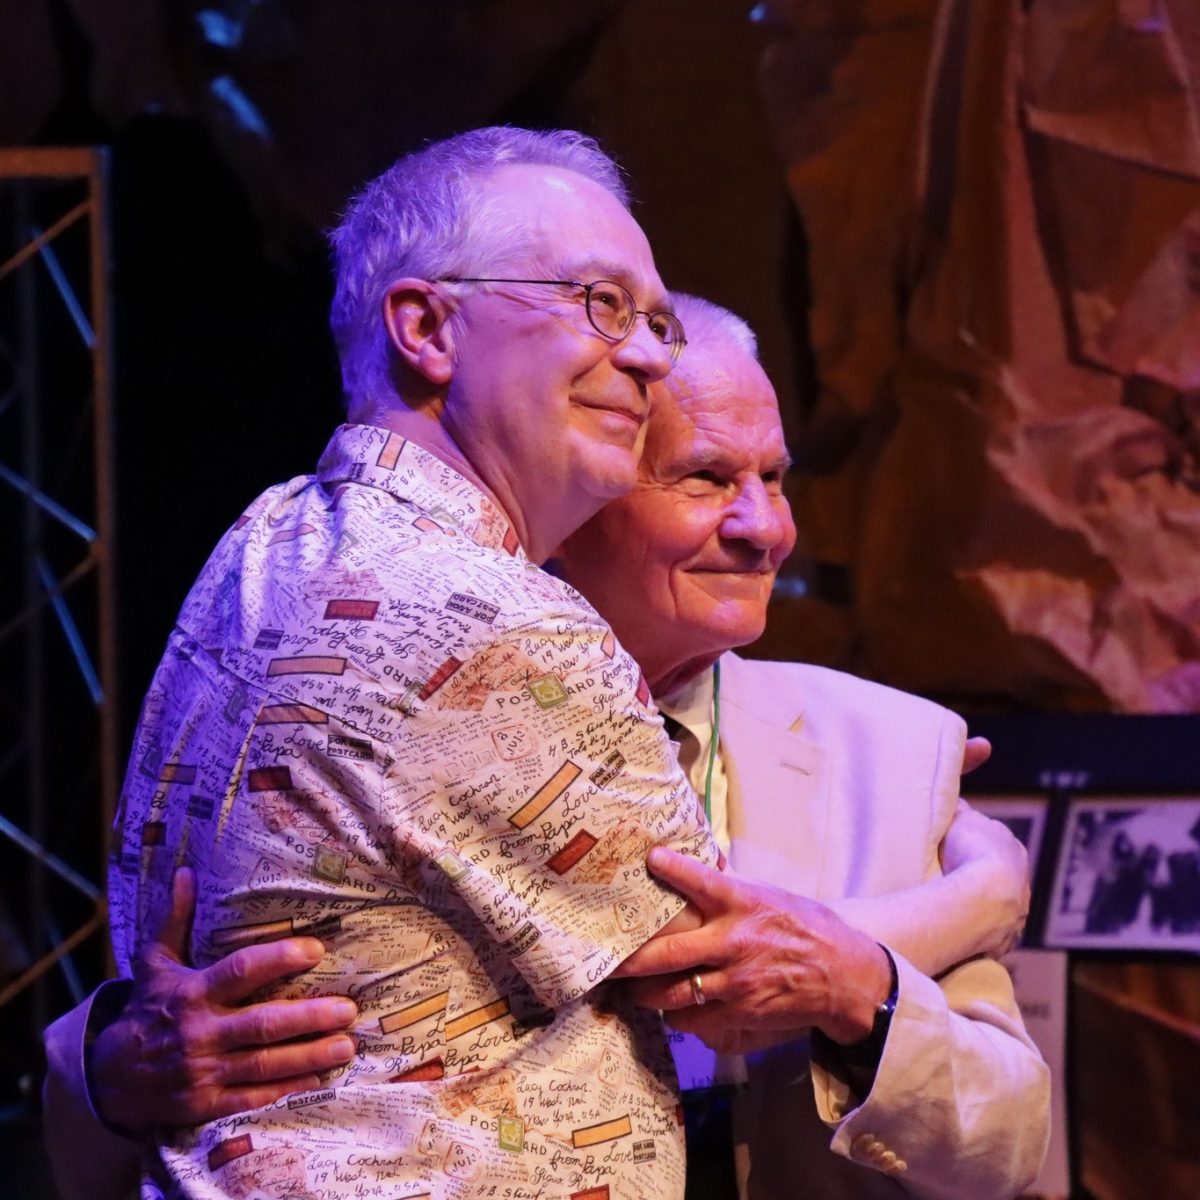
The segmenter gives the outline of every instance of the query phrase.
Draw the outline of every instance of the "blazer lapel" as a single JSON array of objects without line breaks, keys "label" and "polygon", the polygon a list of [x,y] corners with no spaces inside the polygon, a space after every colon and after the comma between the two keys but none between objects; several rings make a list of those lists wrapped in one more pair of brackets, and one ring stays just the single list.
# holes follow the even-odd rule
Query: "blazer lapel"
[{"label": "blazer lapel", "polygon": [[819,894],[830,802],[828,776],[824,750],[803,733],[803,700],[796,688],[786,686],[786,675],[767,672],[728,653],[721,659],[721,740],[729,790],[730,864],[737,873],[808,895]]}]

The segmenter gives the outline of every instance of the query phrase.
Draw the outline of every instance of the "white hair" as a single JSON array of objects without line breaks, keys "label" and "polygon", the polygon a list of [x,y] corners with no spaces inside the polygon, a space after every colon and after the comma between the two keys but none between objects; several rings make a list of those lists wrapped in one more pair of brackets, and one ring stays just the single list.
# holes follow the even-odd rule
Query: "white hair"
[{"label": "white hair", "polygon": [[454,276],[496,273],[519,252],[528,232],[501,225],[489,214],[482,182],[494,169],[511,164],[547,165],[577,172],[606,189],[628,210],[630,197],[619,167],[592,139],[574,131],[535,131],[503,126],[477,129],[436,142],[401,159],[353,196],[339,225],[330,234],[337,280],[330,321],[340,358],[344,389],[349,404],[389,393],[391,346],[380,314],[385,294],[393,281],[408,276],[431,280]]},{"label": "white hair", "polygon": [[698,345],[707,345],[719,338],[725,339],[757,361],[758,357],[757,338],[750,326],[733,312],[705,299],[684,293],[673,292],[671,296],[676,314],[682,322],[688,342]]}]

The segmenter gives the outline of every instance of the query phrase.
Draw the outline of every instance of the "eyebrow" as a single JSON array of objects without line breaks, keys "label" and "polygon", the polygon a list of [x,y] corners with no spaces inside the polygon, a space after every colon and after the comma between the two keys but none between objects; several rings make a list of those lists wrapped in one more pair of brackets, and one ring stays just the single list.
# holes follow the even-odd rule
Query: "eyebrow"
[{"label": "eyebrow", "polygon": [[[609,280],[620,284],[625,287],[632,293],[634,280],[627,266],[610,259],[591,257],[564,263],[561,267],[563,273],[560,278],[577,280],[582,283],[588,283],[600,280]],[[675,307],[669,292],[665,288],[657,300],[648,302],[648,311],[675,313]]]},{"label": "eyebrow", "polygon": [[[692,452],[671,456],[660,464],[661,468],[670,471],[690,471],[728,466],[732,456],[717,446]],[[758,473],[765,474],[777,471],[785,473],[793,466],[792,456],[786,451],[765,464]]]}]

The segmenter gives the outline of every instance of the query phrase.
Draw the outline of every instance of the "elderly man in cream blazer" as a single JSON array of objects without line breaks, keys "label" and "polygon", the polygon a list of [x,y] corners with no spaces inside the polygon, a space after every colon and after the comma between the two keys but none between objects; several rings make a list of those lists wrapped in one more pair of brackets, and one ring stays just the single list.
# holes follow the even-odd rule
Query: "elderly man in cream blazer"
[{"label": "elderly man in cream blazer", "polygon": [[[735,1108],[741,1192],[758,1198],[897,1195],[985,1199],[1015,1195],[1036,1176],[1048,1135],[1048,1072],[1023,1028],[1006,971],[991,958],[973,957],[934,980],[922,972],[950,964],[944,948],[996,949],[988,918],[966,892],[911,891],[890,907],[874,900],[940,875],[939,850],[957,812],[966,728],[959,717],[930,702],[832,670],[796,663],[746,661],[725,650],[759,636],[781,544],[790,549],[794,531],[782,490],[783,440],[773,390],[754,358],[752,336],[741,322],[711,305],[677,298],[692,337],[686,368],[666,386],[653,414],[638,486],[569,539],[562,555],[569,578],[606,617],[645,671],[660,708],[683,726],[681,756],[699,795],[707,791],[717,840],[728,848],[728,874],[657,850],[650,858],[660,877],[683,891],[707,917],[700,931],[661,939],[628,959],[622,973],[644,975],[643,1002],[667,1010],[668,1021],[724,1049],[745,1051],[746,1084]],[[825,1035],[839,997],[824,979],[843,970],[813,912],[797,895],[825,902],[891,946],[896,984],[868,1044],[845,1048]],[[624,557],[638,574],[639,588],[624,587],[610,564]],[[967,883],[956,871],[939,881],[948,890]],[[712,732],[719,711],[719,753],[713,753]]]},{"label": "elderly man in cream blazer", "polygon": [[[1048,1131],[1048,1072],[1021,1025],[1007,974],[987,953],[1002,950],[1019,915],[1019,889],[997,885],[1015,873],[997,854],[991,824],[961,808],[958,795],[966,728],[957,716],[924,700],[815,666],[745,661],[729,651],[761,633],[773,576],[796,536],[781,488],[787,459],[773,390],[754,357],[753,336],[740,320],[704,302],[677,297],[691,339],[686,356],[656,399],[638,486],[569,539],[560,553],[564,569],[640,662],[663,711],[678,722],[681,758],[729,856],[725,873],[654,850],[651,867],[695,902],[706,921],[696,933],[665,937],[631,957],[622,969],[647,1004],[725,1053],[698,1068],[740,1080],[735,1114],[740,1192],[758,1198],[910,1195],[995,1200],[1016,1195],[1037,1174]],[[332,998],[284,1016],[278,1005],[235,1006],[276,975],[307,966],[320,949],[290,941],[249,948],[201,973],[180,965],[188,905],[185,878],[167,931],[123,1017],[99,1033],[96,1081],[108,1119],[130,1126],[198,1120],[307,1086],[353,1051]],[[135,1145],[102,1133],[83,1077],[83,1005],[49,1030],[48,1123],[69,1124],[87,1156],[60,1147],[60,1179],[67,1195],[116,1194],[102,1180]],[[874,965],[847,953],[846,920],[877,938],[893,978],[877,995],[876,1023],[866,1038],[849,1035],[844,1013],[874,982]]]}]

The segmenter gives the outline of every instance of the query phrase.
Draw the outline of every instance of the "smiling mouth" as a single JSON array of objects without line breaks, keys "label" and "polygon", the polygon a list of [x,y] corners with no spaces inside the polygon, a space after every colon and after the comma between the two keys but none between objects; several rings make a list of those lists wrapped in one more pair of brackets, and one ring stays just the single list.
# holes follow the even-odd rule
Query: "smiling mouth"
[{"label": "smiling mouth", "polygon": [[637,410],[622,406],[580,400],[575,402],[581,407],[595,412],[620,418],[628,421],[639,428],[645,423],[648,417],[648,409]]},{"label": "smiling mouth", "polygon": [[693,574],[746,577],[768,577],[774,574],[774,569],[767,564],[738,566],[734,565],[690,568]]},{"label": "smiling mouth", "polygon": [[736,566],[702,567],[692,568],[690,573],[694,576],[698,585],[718,589],[758,594],[764,590],[768,591],[772,588],[776,572],[769,564]]},{"label": "smiling mouth", "polygon": [[758,601],[764,598],[764,593],[769,592],[772,584],[772,571],[763,569],[719,569],[703,568],[692,571],[697,586],[709,592]]}]

